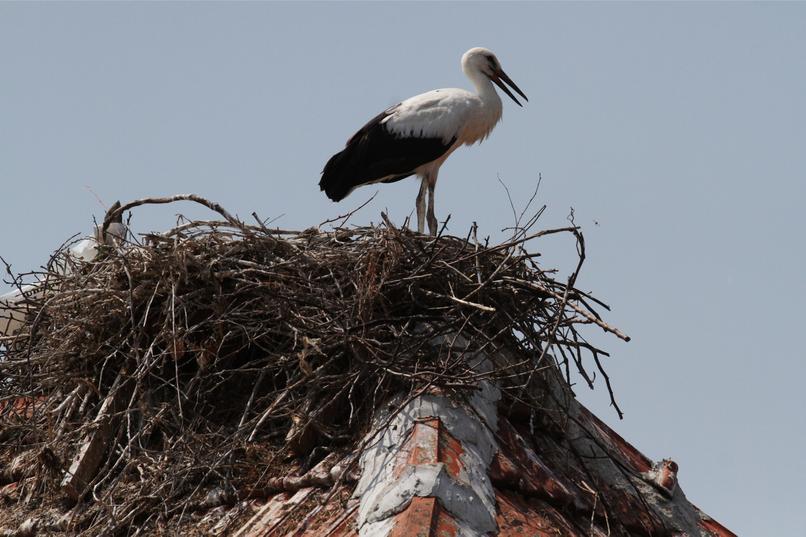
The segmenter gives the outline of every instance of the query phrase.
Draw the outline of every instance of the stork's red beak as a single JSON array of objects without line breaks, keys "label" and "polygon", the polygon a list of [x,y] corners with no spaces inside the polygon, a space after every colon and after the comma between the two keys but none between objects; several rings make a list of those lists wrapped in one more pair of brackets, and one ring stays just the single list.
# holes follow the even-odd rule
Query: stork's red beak
[{"label": "stork's red beak", "polygon": [[523,106],[504,83],[510,86],[519,95],[528,102],[528,98],[509,77],[503,70],[499,69],[493,73],[491,80],[517,104]]}]

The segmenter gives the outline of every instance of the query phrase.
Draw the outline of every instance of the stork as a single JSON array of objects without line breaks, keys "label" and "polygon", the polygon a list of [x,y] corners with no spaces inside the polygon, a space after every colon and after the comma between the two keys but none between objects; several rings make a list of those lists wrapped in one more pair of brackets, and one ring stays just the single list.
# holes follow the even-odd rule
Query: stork
[{"label": "stork", "polygon": [[434,213],[434,195],[439,169],[451,153],[463,144],[470,145],[483,140],[489,135],[502,116],[502,102],[494,88],[493,82],[521,107],[522,105],[505,84],[528,102],[527,97],[505,73],[495,55],[486,48],[477,47],[466,51],[461,60],[462,70],[476,88],[476,93],[456,88],[436,89],[407,99],[387,109],[373,118],[349,139],[344,150],[332,156],[325,165],[319,186],[332,201],[341,201],[357,187],[368,184],[395,182],[415,174],[422,180],[416,202],[418,231],[423,234],[426,215],[426,191],[428,195],[427,220],[430,234],[435,237],[438,223]]}]

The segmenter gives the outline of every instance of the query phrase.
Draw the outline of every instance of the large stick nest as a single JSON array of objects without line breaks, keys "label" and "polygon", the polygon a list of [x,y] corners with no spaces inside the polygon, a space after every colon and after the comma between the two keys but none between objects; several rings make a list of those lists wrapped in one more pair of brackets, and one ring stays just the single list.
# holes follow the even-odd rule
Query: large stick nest
[{"label": "large stick nest", "polygon": [[[607,307],[573,286],[585,255],[583,237],[575,226],[538,232],[518,228],[509,242],[493,246],[478,243],[473,229],[465,238],[443,236],[433,239],[391,225],[292,232],[245,225],[221,210],[227,222],[190,222],[163,234],[149,234],[142,243],[102,248],[96,261],[80,263],[62,249],[41,278],[40,291],[19,305],[28,313],[22,330],[0,343],[0,461],[6,461],[6,481],[27,477],[17,499],[32,509],[50,504],[65,507],[62,480],[83,443],[97,428],[104,401],[112,410],[107,444],[97,470],[72,500],[82,506],[68,524],[72,532],[126,534],[132,528],[175,527],[190,513],[209,506],[210,490],[220,491],[219,503],[272,493],[279,477],[305,471],[331,452],[350,453],[366,432],[373,411],[395,394],[434,389],[460,399],[486,377],[495,380],[504,392],[503,408],[527,407],[540,413],[537,387],[547,372],[561,372],[569,383],[572,369],[590,382],[605,353],[586,342],[577,329],[590,324],[623,337],[600,319],[593,306]],[[557,280],[525,246],[530,239],[565,233],[576,243],[580,262],[568,279]],[[492,371],[482,373],[467,357],[481,353],[498,358]]]}]

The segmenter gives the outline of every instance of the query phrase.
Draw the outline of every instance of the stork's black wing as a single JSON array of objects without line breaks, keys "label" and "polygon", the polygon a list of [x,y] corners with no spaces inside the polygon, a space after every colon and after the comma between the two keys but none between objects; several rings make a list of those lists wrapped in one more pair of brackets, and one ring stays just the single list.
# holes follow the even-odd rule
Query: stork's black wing
[{"label": "stork's black wing", "polygon": [[389,131],[382,121],[396,110],[399,105],[395,105],[373,118],[349,139],[344,150],[332,156],[325,165],[319,185],[329,198],[334,201],[339,201],[348,195],[354,188],[366,184],[378,182],[388,183],[400,180],[413,174],[416,168],[438,158],[451,148],[456,138],[447,142],[438,137],[422,137],[397,135]]}]

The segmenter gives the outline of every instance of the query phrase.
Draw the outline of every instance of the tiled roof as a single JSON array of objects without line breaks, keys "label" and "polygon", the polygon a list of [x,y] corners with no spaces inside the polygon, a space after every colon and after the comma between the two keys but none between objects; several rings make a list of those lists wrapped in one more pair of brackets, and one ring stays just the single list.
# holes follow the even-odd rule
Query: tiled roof
[{"label": "tiled roof", "polygon": [[573,400],[565,433],[532,429],[527,421],[504,415],[496,407],[497,391],[488,388],[467,402],[459,403],[432,392],[413,399],[391,417],[381,410],[358,458],[359,483],[346,483],[326,500],[327,493],[314,488],[279,494],[257,509],[253,517],[235,534],[242,537],[281,535],[353,536],[528,536],[532,537],[634,535],[682,537],[705,536],[729,537],[735,535],[688,501],[677,483],[677,464],[670,460],[651,461],[581,405]]},{"label": "tiled roof", "polygon": [[[684,537],[705,536],[728,537],[735,535],[689,502],[677,482],[678,465],[670,459],[653,462],[572,398],[565,411],[565,427],[553,429],[532,421],[530,414],[513,410],[504,413],[497,388],[484,380],[476,394],[459,402],[438,392],[424,393],[407,400],[399,396],[377,410],[372,430],[352,453],[342,456],[332,453],[303,476],[283,478],[277,489],[287,489],[260,500],[241,501],[233,507],[225,502],[210,502],[213,507],[189,519],[187,534],[251,537],[289,535],[387,537],[420,536],[492,536],[569,537],[623,535]],[[0,416],[5,423],[25,421],[40,398],[21,398],[0,402]],[[0,471],[0,500],[14,496],[24,476],[13,463]]]}]

